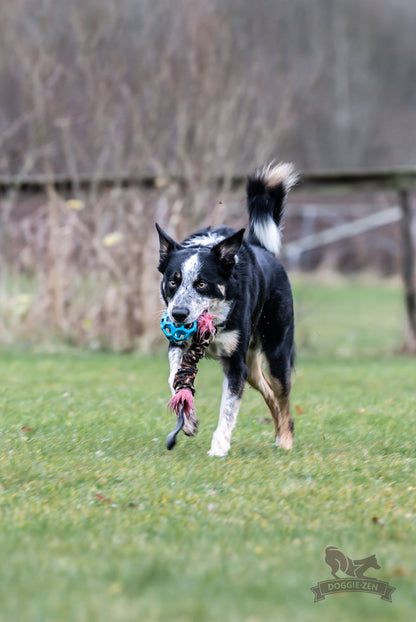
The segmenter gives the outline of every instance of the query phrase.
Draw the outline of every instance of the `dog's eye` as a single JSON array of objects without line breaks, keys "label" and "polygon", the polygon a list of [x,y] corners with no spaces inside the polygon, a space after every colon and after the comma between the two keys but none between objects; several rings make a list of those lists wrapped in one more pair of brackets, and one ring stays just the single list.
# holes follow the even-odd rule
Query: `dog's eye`
[{"label": "dog's eye", "polygon": [[197,289],[202,290],[206,288],[208,284],[207,282],[201,279],[196,283],[196,285]]},{"label": "dog's eye", "polygon": [[172,289],[176,289],[181,281],[181,275],[179,272],[175,272],[172,276],[167,282],[168,286]]}]

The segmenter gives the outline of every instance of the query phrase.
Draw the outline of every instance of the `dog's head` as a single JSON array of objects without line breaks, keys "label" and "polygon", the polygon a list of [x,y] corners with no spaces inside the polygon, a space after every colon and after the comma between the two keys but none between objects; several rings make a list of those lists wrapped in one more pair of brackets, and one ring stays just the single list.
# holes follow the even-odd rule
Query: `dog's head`
[{"label": "dog's head", "polygon": [[160,253],[158,269],[162,273],[161,294],[172,322],[180,324],[192,324],[204,311],[216,316],[216,324],[220,324],[227,318],[231,305],[227,295],[228,287],[237,259],[236,257],[241,245],[244,233],[244,229],[211,245],[207,244],[198,245],[195,237],[195,244],[179,244],[171,238],[156,224],[160,243]]}]

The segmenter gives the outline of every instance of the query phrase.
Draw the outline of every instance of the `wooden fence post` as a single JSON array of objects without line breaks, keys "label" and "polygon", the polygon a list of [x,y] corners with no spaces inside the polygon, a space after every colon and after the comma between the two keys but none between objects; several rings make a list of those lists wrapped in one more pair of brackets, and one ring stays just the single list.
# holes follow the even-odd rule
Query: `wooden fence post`
[{"label": "wooden fence post", "polygon": [[402,213],[401,225],[402,247],[402,277],[404,282],[405,294],[405,300],[408,328],[406,343],[404,345],[404,350],[416,353],[416,297],[415,274],[415,259],[413,246],[412,225],[412,208],[410,191],[402,188],[399,192],[399,200]]}]

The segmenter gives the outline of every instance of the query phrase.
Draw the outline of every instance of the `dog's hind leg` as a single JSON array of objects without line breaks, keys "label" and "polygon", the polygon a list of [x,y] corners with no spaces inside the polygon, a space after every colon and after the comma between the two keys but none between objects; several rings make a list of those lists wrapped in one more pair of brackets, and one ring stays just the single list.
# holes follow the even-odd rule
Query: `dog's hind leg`
[{"label": "dog's hind leg", "polygon": [[[236,424],[244,388],[245,381],[247,377],[247,368],[244,362],[239,362],[237,366],[233,365],[233,370],[232,374],[226,371],[223,383],[223,388],[218,425],[213,435],[210,449],[208,455],[221,457],[227,455],[230,448],[232,432]],[[226,370],[228,365],[224,365]]]},{"label": "dog's hind leg", "polygon": [[277,416],[274,420],[276,437],[276,445],[284,449],[291,449],[293,445],[294,431],[294,423],[290,414],[289,397],[290,389],[287,388],[287,383],[284,385],[276,378],[271,377],[271,383],[274,391],[277,397],[278,403],[278,412]]},{"label": "dog's hind leg", "polygon": [[247,362],[249,373],[247,380],[250,385],[261,393],[272,415],[274,420],[277,415],[278,409],[278,403],[275,394],[270,385],[262,369],[262,362],[263,358],[260,350],[250,348],[247,357]]},{"label": "dog's hind leg", "polygon": [[271,413],[275,427],[276,445],[285,449],[290,449],[293,444],[293,422],[290,415],[289,406],[290,380],[290,367],[289,370],[289,382],[286,381],[285,386],[280,382],[279,378],[270,373],[270,382],[266,377],[262,368],[262,355],[259,350],[249,349],[247,360],[249,371],[248,381],[250,385],[261,393]]},{"label": "dog's hind leg", "polygon": [[286,348],[284,344],[280,344],[275,350],[265,349],[265,353],[269,370],[269,383],[275,397],[277,408],[270,409],[272,414],[276,436],[276,445],[285,449],[291,449],[293,442],[294,423],[290,413],[289,400],[291,385],[291,361],[290,348]]},{"label": "dog's hind leg", "polygon": [[270,384],[277,401],[277,407],[274,416],[272,412],[275,428],[276,445],[284,449],[291,449],[293,445],[294,429],[294,423],[291,416],[290,411],[289,399],[291,386],[291,368],[289,363],[281,356],[270,356],[269,354],[268,359],[270,374]]}]

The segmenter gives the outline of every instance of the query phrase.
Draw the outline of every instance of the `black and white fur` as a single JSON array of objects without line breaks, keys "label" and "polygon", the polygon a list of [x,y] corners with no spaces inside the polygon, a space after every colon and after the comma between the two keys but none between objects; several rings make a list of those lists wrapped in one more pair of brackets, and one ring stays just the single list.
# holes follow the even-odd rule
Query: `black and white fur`
[{"label": "black and white fur", "polygon": [[[191,324],[205,311],[215,316],[216,335],[207,352],[208,356],[218,359],[224,371],[223,389],[218,426],[213,436],[209,456],[224,456],[228,453],[246,381],[263,395],[274,421],[276,444],[285,449],[292,448],[294,427],[289,408],[289,397],[291,386],[291,373],[294,362],[294,323],[292,293],[287,274],[277,258],[281,245],[281,223],[286,195],[298,178],[291,164],[282,163],[277,165],[271,164],[255,172],[247,181],[247,203],[249,214],[249,230],[247,238],[243,240],[244,230],[236,231],[228,227],[208,228],[197,232],[178,244],[157,225],[160,242],[160,259],[158,269],[162,273],[161,294],[171,320],[180,324]],[[188,343],[169,345],[170,370],[169,383],[173,394],[173,381]],[[193,435],[196,431],[188,420],[183,428],[186,434]]]}]

